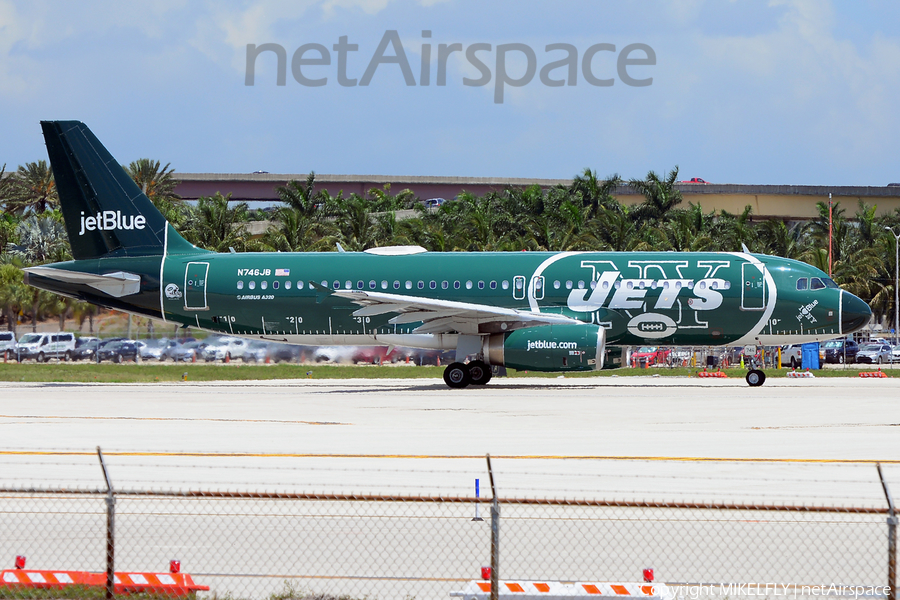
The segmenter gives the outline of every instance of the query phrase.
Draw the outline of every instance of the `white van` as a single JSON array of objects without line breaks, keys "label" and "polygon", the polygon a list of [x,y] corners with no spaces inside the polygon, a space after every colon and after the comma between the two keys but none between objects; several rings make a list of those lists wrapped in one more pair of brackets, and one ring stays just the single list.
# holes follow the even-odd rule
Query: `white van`
[{"label": "white van", "polygon": [[10,331],[2,331],[0,334],[0,355],[8,351],[9,351],[11,355],[14,351],[17,341],[14,333]]},{"label": "white van", "polygon": [[38,362],[43,362],[51,358],[70,360],[75,346],[75,337],[73,333],[29,333],[21,337],[15,347],[18,360],[34,359]]}]

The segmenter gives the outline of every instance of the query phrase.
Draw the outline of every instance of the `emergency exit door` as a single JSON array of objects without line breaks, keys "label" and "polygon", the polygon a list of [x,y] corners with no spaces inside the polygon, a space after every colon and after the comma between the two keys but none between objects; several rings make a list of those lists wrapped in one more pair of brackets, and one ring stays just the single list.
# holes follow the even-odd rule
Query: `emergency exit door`
[{"label": "emergency exit door", "polygon": [[207,282],[209,263],[203,262],[189,262],[186,267],[185,274],[184,292],[185,310],[208,310],[207,297]]}]

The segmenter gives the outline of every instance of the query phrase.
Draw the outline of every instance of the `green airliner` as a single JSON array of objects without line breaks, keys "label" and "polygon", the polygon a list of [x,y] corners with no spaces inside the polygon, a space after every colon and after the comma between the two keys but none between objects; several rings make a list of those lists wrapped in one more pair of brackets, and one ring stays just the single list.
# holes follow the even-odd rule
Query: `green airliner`
[{"label": "green airliner", "polygon": [[[223,334],[306,345],[381,345],[456,350],[456,361],[445,368],[444,379],[451,388],[488,383],[494,366],[552,372],[602,369],[606,346],[655,345],[783,345],[831,339],[855,332],[867,324],[872,314],[865,302],[840,288],[822,271],[799,261],[751,253],[593,252],[433,253],[419,247],[383,247],[360,252],[300,253],[214,253],[192,246],[177,233],[87,127],[78,121],[41,122],[75,261],[25,268],[28,284],[110,308]],[[749,385],[762,385],[766,375],[754,368],[746,375]]]}]

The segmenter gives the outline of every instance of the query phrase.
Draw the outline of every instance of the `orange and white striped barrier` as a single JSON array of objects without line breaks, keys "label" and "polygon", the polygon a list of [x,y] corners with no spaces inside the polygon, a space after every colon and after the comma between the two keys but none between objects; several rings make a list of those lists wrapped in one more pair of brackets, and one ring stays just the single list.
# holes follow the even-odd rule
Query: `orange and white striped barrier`
[{"label": "orange and white striped barrier", "polygon": [[888,375],[882,371],[881,371],[880,366],[877,371],[863,371],[859,373],[859,377],[868,378],[888,378]]},{"label": "orange and white striped barrier", "polygon": [[[0,588],[25,589],[59,589],[75,585],[106,588],[106,573],[95,573],[79,571],[66,571],[11,569],[0,571]],[[140,593],[158,594],[174,597],[186,596],[198,591],[209,591],[209,587],[196,585],[190,574],[176,573],[151,573],[115,572],[114,588],[115,594]]]},{"label": "orange and white striped barrier", "polygon": [[815,376],[812,372],[807,369],[806,371],[799,371],[793,370],[786,373],[786,377],[791,378],[815,378]]},{"label": "orange and white striped barrier", "polygon": [[720,371],[708,371],[704,370],[698,373],[698,377],[705,378],[727,378],[727,376],[724,372]]},{"label": "orange and white striped barrier", "polygon": [[[551,581],[499,581],[498,598],[522,600],[548,600],[597,597],[616,598],[625,598],[634,597],[643,600],[673,600],[673,596],[665,584],[588,582],[566,583]],[[449,593],[451,597],[458,597],[464,600],[485,600],[490,598],[491,582],[474,580],[467,583],[463,590]]]}]

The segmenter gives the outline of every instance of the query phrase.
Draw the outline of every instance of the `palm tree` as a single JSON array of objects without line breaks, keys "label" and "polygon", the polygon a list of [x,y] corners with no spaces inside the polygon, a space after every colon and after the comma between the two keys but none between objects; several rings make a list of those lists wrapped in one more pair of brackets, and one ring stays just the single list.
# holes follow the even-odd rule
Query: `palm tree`
[{"label": "palm tree", "polygon": [[790,225],[782,220],[772,219],[764,222],[759,228],[759,248],[761,252],[787,258],[799,260],[801,255],[805,250],[805,242],[807,227],[805,223],[794,222]]},{"label": "palm tree", "polygon": [[15,175],[12,194],[7,201],[7,209],[18,214],[29,212],[40,214],[49,209],[58,206],[58,197],[52,171],[46,161],[41,161],[27,163],[23,166],[19,166]]},{"label": "palm tree", "polygon": [[15,333],[19,313],[24,307],[28,306],[31,300],[31,288],[23,283],[23,272],[16,266],[12,264],[2,264],[0,268],[0,312],[6,321],[7,329]]},{"label": "palm tree", "polygon": [[178,224],[183,218],[183,213],[176,207],[183,199],[174,191],[179,182],[173,176],[174,170],[170,168],[170,162],[161,167],[161,162],[146,158],[142,158],[129,164],[125,169],[129,175],[141,189],[144,194],[151,200],[156,208],[173,224]]},{"label": "palm tree", "polygon": [[39,215],[33,215],[20,222],[16,229],[18,244],[10,246],[10,253],[21,257],[25,261],[32,264],[40,264],[48,262],[59,262],[70,259],[71,255],[68,239],[65,228],[58,213],[46,213]]},{"label": "palm tree", "polygon": [[601,207],[609,207],[618,201],[611,195],[622,182],[621,177],[617,174],[613,174],[602,181],[598,179],[595,171],[586,167],[581,175],[576,175],[569,189],[572,195],[580,195],[583,205],[589,208],[589,216],[593,217],[597,215]]},{"label": "palm tree", "polygon": [[276,192],[280,200],[305,219],[314,219],[323,215],[324,198],[322,192],[315,194],[315,172],[309,172],[305,184],[294,180],[289,181],[286,185],[277,187]]},{"label": "palm tree", "polygon": [[682,193],[675,187],[678,174],[678,167],[676,166],[662,179],[653,170],[649,171],[645,179],[632,179],[627,183],[632,189],[644,196],[644,202],[635,209],[632,214],[639,221],[647,221],[664,220],[669,212],[683,201]]},{"label": "palm tree", "polygon": [[248,247],[249,239],[245,225],[248,221],[249,213],[248,205],[243,202],[237,203],[232,207],[229,201],[231,195],[225,196],[218,192],[212,197],[200,197],[196,208],[191,213],[185,232],[189,241],[201,247],[218,252],[224,252],[234,247],[237,251],[243,251]]}]

